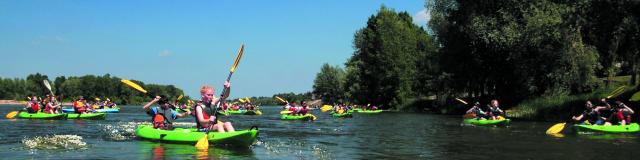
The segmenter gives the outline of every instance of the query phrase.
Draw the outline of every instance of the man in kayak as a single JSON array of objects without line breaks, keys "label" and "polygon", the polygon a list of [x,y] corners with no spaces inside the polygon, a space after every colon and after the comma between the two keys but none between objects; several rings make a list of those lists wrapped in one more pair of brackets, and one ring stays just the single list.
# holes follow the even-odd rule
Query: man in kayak
[{"label": "man in kayak", "polygon": [[[36,96],[32,96],[30,99],[30,100],[27,104],[24,109],[25,110],[29,113],[35,113],[39,111],[40,109],[40,103],[38,101]],[[29,98],[28,96],[27,98]]]},{"label": "man in kayak", "polygon": [[603,125],[605,121],[604,120],[601,116],[601,111],[605,110],[608,108],[605,106],[598,106],[594,107],[591,101],[587,100],[585,103],[585,111],[579,115],[577,116],[573,116],[572,119],[580,124],[586,124]]},{"label": "man in kayak", "polygon": [[[151,101],[142,107],[146,112],[148,114],[153,117],[152,121],[154,128],[159,128],[165,130],[172,130],[173,128],[172,124],[175,119],[185,117],[191,114],[188,110],[182,113],[178,113],[170,107],[173,106],[169,102],[168,98],[162,94],[161,96],[157,96]],[[150,107],[157,102],[160,107]]]},{"label": "man in kayak", "polygon": [[[220,132],[234,132],[235,130],[230,122],[224,122],[218,121],[216,116],[214,116],[215,112],[207,114],[211,110],[211,107],[216,107],[216,105],[220,99],[215,97],[215,91],[213,87],[206,85],[201,87],[200,91],[201,95],[201,101],[196,104],[194,113],[193,115],[196,121],[196,126],[197,124],[198,131],[210,131],[214,130]],[[227,81],[225,81],[224,85],[225,89],[230,87],[230,83]],[[205,109],[209,107],[210,109]]]},{"label": "man in kayak", "polygon": [[499,104],[497,100],[495,99],[494,99],[490,101],[490,105],[488,105],[488,114],[490,119],[494,120],[498,120],[500,115],[501,117],[504,112],[499,108]]},{"label": "man in kayak", "polygon": [[482,109],[480,106],[481,106],[479,102],[475,102],[474,106],[468,110],[466,111],[465,118],[467,118],[466,114],[467,115],[471,115],[473,116],[468,116],[468,118],[475,118],[479,120],[485,120],[488,116]]},{"label": "man in kayak", "polygon": [[306,115],[308,111],[307,106],[307,104],[303,101],[301,101],[301,104],[299,112],[298,110],[299,115]]},{"label": "man in kayak", "polygon": [[58,111],[60,107],[60,105],[57,101],[55,97],[56,96],[50,96],[48,101],[44,108],[44,112],[50,114],[58,114]]},{"label": "man in kayak", "polygon": [[107,98],[105,102],[104,106],[110,108],[116,108],[117,106],[117,104],[113,102],[108,98]]},{"label": "man in kayak", "polygon": [[87,111],[85,102],[83,96],[79,96],[77,101],[74,102],[73,105],[75,113],[82,114],[80,113],[85,113]]}]

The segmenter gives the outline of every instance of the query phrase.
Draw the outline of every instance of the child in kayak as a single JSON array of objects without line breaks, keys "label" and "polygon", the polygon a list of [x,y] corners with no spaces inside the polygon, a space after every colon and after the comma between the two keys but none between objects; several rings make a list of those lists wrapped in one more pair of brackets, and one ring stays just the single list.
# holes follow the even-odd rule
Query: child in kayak
[{"label": "child in kayak", "polygon": [[605,106],[598,106],[594,107],[591,101],[587,100],[585,103],[585,111],[579,115],[577,116],[573,116],[572,119],[580,124],[586,124],[603,125],[605,121],[604,120],[601,116],[601,111],[605,110],[608,108]]},{"label": "child in kayak", "polygon": [[[224,122],[218,121],[215,115],[215,111],[212,113],[207,114],[207,110],[212,110],[205,108],[217,107],[215,106],[220,99],[214,96],[215,92],[214,88],[210,86],[206,85],[200,89],[201,97],[201,101],[195,106],[195,110],[193,115],[196,121],[196,124],[199,131],[210,131],[214,130],[220,132],[234,132],[235,130],[230,122]],[[227,81],[225,81],[224,85],[225,89],[230,87],[230,83]]]},{"label": "child in kayak", "polygon": [[[151,101],[144,105],[143,108],[147,114],[153,117],[152,119],[153,127],[158,128],[165,130],[172,130],[173,128],[172,124],[175,119],[185,117],[191,114],[189,110],[183,113],[178,113],[170,107],[173,106],[169,102],[168,98],[162,94],[161,96],[157,96]],[[157,102],[159,107],[150,107]]]},{"label": "child in kayak", "polygon": [[490,101],[490,105],[488,105],[488,113],[489,119],[496,120],[498,120],[501,115],[505,113],[499,108],[499,104],[497,100],[494,99]]},{"label": "child in kayak", "polygon": [[44,112],[46,113],[53,114],[58,114],[58,111],[60,107],[60,105],[57,101],[55,97],[56,96],[51,96],[49,99],[48,103],[45,106]]},{"label": "child in kayak", "polygon": [[301,101],[301,105],[299,109],[300,109],[298,112],[299,115],[306,115],[308,111],[307,106],[307,104],[303,101]]},{"label": "child in kayak", "polygon": [[465,118],[467,117],[466,115],[473,115],[471,116],[467,116],[470,118],[474,118],[474,117],[479,120],[485,120],[488,116],[482,109],[479,102],[475,102],[474,106],[468,110],[466,112],[465,117]]}]

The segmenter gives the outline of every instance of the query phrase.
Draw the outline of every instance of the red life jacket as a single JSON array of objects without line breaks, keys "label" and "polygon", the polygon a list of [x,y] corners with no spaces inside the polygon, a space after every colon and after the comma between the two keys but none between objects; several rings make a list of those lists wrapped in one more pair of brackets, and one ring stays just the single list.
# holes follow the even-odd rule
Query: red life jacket
[{"label": "red life jacket", "polygon": [[[193,115],[196,121],[197,128],[201,129],[206,128],[207,128],[207,126],[203,126],[198,120],[197,111],[193,112]],[[206,107],[202,107],[199,105],[195,107],[200,107],[202,112],[201,112],[204,119],[211,117],[206,113],[205,108]]]},{"label": "red life jacket", "polygon": [[37,111],[35,112],[39,111],[40,107],[39,108],[39,103],[31,103],[31,109],[32,107],[33,111]]},{"label": "red life jacket", "polygon": [[154,114],[152,120],[152,121],[154,128],[168,129],[172,129],[173,127],[171,126],[172,120],[168,119],[165,114],[169,114],[170,115],[172,114],[172,110],[170,109],[161,109],[159,106],[156,110],[155,116]]}]

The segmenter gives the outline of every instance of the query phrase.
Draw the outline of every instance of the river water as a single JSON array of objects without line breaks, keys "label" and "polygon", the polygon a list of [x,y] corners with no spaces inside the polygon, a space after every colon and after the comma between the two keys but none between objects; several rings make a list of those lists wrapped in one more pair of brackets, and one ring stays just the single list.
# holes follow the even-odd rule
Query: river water
[{"label": "river water", "polygon": [[[249,148],[222,148],[212,147],[206,152],[199,152],[190,144],[162,144],[139,139],[135,137],[135,127],[151,119],[143,112],[140,106],[123,106],[120,113],[109,114],[106,120],[50,120],[0,119],[0,159],[189,159],[495,159],[637,159],[640,154],[640,134],[568,134],[563,137],[548,136],[543,132],[554,123],[514,121],[510,126],[496,127],[463,125],[460,116],[450,116],[426,114],[386,112],[368,115],[355,113],[353,118],[333,118],[329,114],[314,110],[318,120],[313,122],[293,121],[285,121],[279,120],[279,107],[263,107],[263,115],[258,116],[240,115],[224,117],[223,120],[233,122],[235,129],[247,129],[253,126],[258,126],[260,130],[257,142]],[[3,116],[22,106],[0,105],[0,112]],[[193,118],[186,118],[178,121],[177,126],[194,126]]]}]

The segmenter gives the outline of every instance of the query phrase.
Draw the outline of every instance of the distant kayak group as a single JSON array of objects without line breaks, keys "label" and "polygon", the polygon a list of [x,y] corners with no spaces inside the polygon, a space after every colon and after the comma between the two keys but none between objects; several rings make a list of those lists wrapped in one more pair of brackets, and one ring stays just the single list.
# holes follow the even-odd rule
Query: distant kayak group
[{"label": "distant kayak group", "polygon": [[27,97],[29,100],[21,111],[15,111],[7,115],[7,118],[12,118],[16,117],[26,119],[106,119],[106,112],[118,112],[119,110],[116,104],[112,102],[108,98],[104,101],[102,101],[97,97],[93,103],[87,103],[81,95],[73,104],[73,108],[62,108],[62,104],[57,99],[56,95],[46,95],[45,98],[40,98],[36,96]]},{"label": "distant kayak group", "polygon": [[[620,101],[615,101],[615,105],[610,105],[606,99],[600,99],[601,104],[597,106],[594,106],[591,101],[585,101],[585,111],[578,115],[572,117],[570,124],[572,124],[573,129],[580,132],[593,132],[616,133],[627,133],[640,132],[640,126],[636,123],[631,123],[631,115],[635,114],[632,109]],[[499,108],[499,104],[497,100],[493,99],[486,107],[481,107],[480,102],[475,102],[463,117],[463,123],[482,126],[485,125],[508,125],[511,121],[510,119],[504,118],[505,112]],[[560,123],[553,126],[547,130],[547,134],[559,134],[565,127],[566,123]],[[464,103],[464,100],[456,99]]]}]

